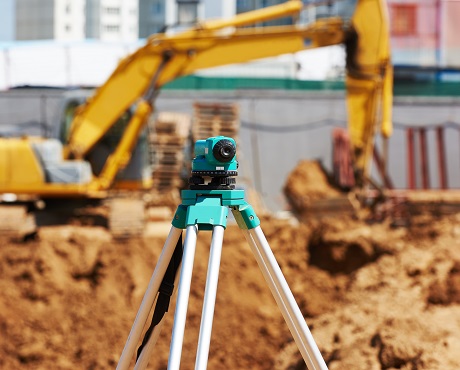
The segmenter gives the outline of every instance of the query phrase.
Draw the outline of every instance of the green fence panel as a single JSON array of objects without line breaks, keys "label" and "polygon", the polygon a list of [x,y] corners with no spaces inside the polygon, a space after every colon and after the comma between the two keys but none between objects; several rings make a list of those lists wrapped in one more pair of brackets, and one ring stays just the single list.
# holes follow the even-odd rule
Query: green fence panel
[{"label": "green fence panel", "polygon": [[[207,77],[191,75],[180,78],[166,85],[163,89],[174,90],[255,90],[259,89],[272,90],[295,90],[330,91],[345,90],[345,85],[344,81],[309,81],[290,79],[260,78],[241,78],[219,77]],[[460,82],[417,82],[395,81],[394,86],[394,96],[460,96]]]}]

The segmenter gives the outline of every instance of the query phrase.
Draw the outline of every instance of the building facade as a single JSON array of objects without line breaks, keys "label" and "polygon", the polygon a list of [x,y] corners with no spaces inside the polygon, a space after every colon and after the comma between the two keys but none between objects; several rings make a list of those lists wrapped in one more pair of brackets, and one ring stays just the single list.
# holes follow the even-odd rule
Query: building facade
[{"label": "building facade", "polygon": [[134,41],[138,39],[139,28],[138,25],[138,0],[86,0],[86,10],[85,14],[86,18],[85,37],[91,39],[96,39],[104,41]]},{"label": "building facade", "polygon": [[15,39],[15,21],[14,23],[15,15],[15,4],[14,0],[2,0],[0,3],[0,41],[10,41]]},{"label": "building facade", "polygon": [[139,0],[139,38],[145,38],[153,34],[167,30],[176,31],[192,25],[199,21],[207,19],[222,18],[226,18],[234,16],[237,11],[236,0],[227,0],[223,1],[209,0]]},{"label": "building facade", "polygon": [[45,39],[66,40],[80,40],[85,37],[84,29],[85,22],[84,13],[85,4],[83,0],[15,0],[15,40],[41,40]]},{"label": "building facade", "polygon": [[165,0],[140,0],[139,3],[139,38],[145,38],[152,34],[160,32],[165,28],[166,24],[166,4]]},{"label": "building facade", "polygon": [[[238,14],[253,10],[275,5],[285,2],[285,0],[237,0],[236,5],[236,13]],[[268,26],[283,25],[292,24],[292,17],[284,17],[286,18],[279,19],[272,21],[264,22],[259,25],[263,26]]]},{"label": "building facade", "polygon": [[458,36],[460,29],[460,2],[455,0],[388,0],[391,32],[391,40],[393,60],[395,65],[408,66],[435,67],[439,69],[460,68],[460,40]]},{"label": "building facade", "polygon": [[104,41],[134,41],[138,39],[138,0],[2,0],[0,6],[0,41],[33,40],[77,41],[87,39],[96,39]]}]

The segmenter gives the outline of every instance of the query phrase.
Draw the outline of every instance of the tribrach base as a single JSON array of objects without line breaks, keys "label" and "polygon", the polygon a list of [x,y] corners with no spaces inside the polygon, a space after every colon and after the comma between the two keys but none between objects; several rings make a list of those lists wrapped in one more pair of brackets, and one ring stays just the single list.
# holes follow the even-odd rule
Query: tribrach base
[{"label": "tribrach base", "polygon": [[[218,279],[223,238],[229,209],[231,210],[251,249],[264,277],[309,370],[328,370],[325,362],[311,334],[309,329],[260,226],[260,222],[253,209],[244,199],[244,190],[208,190],[186,190],[182,192],[182,203],[178,208],[172,222],[172,226],[140,307],[117,366],[118,370],[128,369],[157,296],[161,290],[161,284],[175,249],[180,247],[179,239],[183,229],[187,230],[184,244],[177,299],[169,357],[168,370],[179,370],[180,363],[196,245],[199,230],[213,231],[212,238],[198,344],[195,369],[206,370],[208,358]],[[146,369],[150,355],[159,336],[163,321],[162,319],[155,327],[137,359],[135,369]]]}]

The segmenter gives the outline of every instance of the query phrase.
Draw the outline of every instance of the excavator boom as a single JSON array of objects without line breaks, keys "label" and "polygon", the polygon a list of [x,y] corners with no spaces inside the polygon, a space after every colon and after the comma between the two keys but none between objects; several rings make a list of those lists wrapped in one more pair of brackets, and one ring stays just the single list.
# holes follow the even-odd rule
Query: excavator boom
[{"label": "excavator boom", "polygon": [[259,22],[298,12],[302,7],[302,1],[292,0],[284,4],[239,15],[231,20],[209,22],[201,24],[195,28],[174,36],[159,34],[149,38],[146,44],[121,62],[108,80],[75,118],[69,140],[68,154],[76,158],[83,158],[124,112],[151,88],[159,89],[168,82],[202,69],[243,62],[300,51],[306,49],[343,43],[344,25],[340,18],[331,18],[322,20],[310,26],[255,27],[238,29],[234,27]]}]

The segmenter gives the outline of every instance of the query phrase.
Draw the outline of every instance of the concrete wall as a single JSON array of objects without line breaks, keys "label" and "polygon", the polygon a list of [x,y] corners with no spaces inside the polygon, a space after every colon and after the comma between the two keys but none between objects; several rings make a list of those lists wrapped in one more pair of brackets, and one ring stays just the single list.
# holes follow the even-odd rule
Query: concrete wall
[{"label": "concrete wall", "polygon": [[[180,94],[176,92],[163,92],[158,99],[157,109],[192,113],[193,101],[220,101],[235,102],[240,105],[241,123],[239,143],[242,150],[239,181],[255,187],[263,197],[267,206],[273,210],[284,210],[286,205],[282,189],[288,175],[302,159],[318,159],[328,171],[332,171],[332,130],[336,127],[345,127],[347,122],[344,92],[292,92],[242,91],[226,94]],[[445,132],[447,155],[448,185],[452,188],[460,188],[460,168],[458,164],[460,133],[460,110],[459,99],[447,98],[400,98],[395,98],[394,113],[395,131],[389,142],[389,169],[390,175],[397,188],[407,188],[407,153],[406,128],[416,126],[427,127],[430,180],[432,188],[439,187],[436,147],[434,125],[445,124],[449,127]],[[374,168],[374,177],[380,182]],[[377,146],[381,140],[378,136]],[[419,177],[418,184],[422,184]]]},{"label": "concrete wall", "polygon": [[[311,91],[307,92],[285,91],[264,91],[203,92],[191,91],[163,91],[158,98],[156,106],[158,111],[182,112],[192,114],[193,103],[197,101],[228,102],[239,104],[241,123],[238,144],[241,149],[239,175],[237,183],[243,186],[251,186],[258,190],[269,209],[276,211],[285,209],[287,205],[283,193],[283,187],[289,174],[302,159],[319,159],[327,170],[331,170],[332,156],[332,130],[336,127],[346,127],[346,116],[345,97],[343,92],[331,92]],[[439,187],[437,160],[437,152],[434,127],[442,123],[446,128],[445,132],[448,184],[450,188],[460,188],[460,168],[458,159],[460,155],[460,99],[428,97],[422,98],[396,97],[394,107],[395,131],[389,142],[389,169],[390,175],[397,188],[407,188],[407,152],[406,127],[427,127],[430,180],[432,188]],[[22,133],[27,133],[31,126],[35,133],[43,133],[44,125],[55,125],[62,91],[58,90],[13,91],[0,93],[0,133],[20,127]],[[418,185],[422,181],[418,177]],[[381,139],[377,138],[378,145]]]}]

